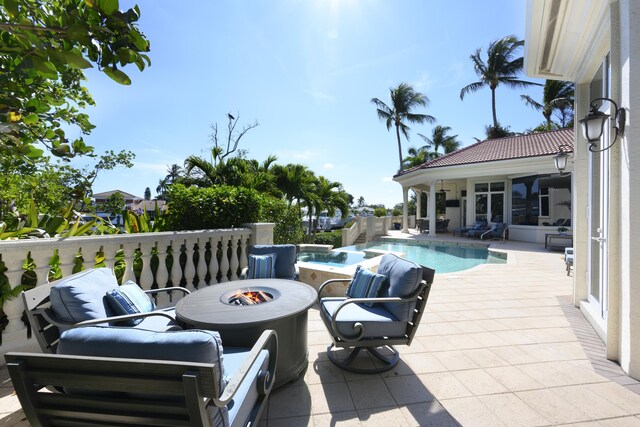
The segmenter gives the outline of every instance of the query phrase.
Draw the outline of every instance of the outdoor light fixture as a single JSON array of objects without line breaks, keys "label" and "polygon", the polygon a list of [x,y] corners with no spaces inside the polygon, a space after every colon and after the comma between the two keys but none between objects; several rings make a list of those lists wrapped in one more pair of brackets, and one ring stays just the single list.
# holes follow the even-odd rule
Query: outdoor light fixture
[{"label": "outdoor light fixture", "polygon": [[[588,148],[590,152],[600,152],[609,149],[616,141],[619,136],[623,136],[626,120],[626,114],[624,108],[618,108],[617,104],[610,98],[597,98],[591,101],[589,114],[585,118],[580,121],[585,139],[587,139],[589,145]],[[612,142],[606,147],[601,149],[597,149],[597,142],[602,136],[605,123],[610,116],[598,110],[597,105],[597,101],[609,101],[613,106],[615,112],[612,119],[616,121],[615,128],[615,135]]]},{"label": "outdoor light fixture", "polygon": [[[560,175],[562,176],[570,174],[569,172],[563,172],[566,168],[568,161],[568,157],[569,157],[568,153],[573,151],[573,147],[566,144],[563,144],[558,147],[558,153],[554,157],[555,165]],[[562,149],[566,147],[569,150],[565,151]]]}]

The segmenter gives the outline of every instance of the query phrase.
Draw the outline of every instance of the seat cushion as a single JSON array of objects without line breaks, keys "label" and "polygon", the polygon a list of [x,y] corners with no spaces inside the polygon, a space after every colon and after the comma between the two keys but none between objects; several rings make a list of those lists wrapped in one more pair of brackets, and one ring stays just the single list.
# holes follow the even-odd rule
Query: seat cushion
[{"label": "seat cushion", "polygon": [[247,278],[250,279],[267,279],[276,277],[275,268],[277,260],[277,256],[274,252],[269,254],[259,255],[250,254],[249,256]]},{"label": "seat cushion", "polygon": [[109,268],[96,268],[83,271],[58,280],[56,284],[51,288],[50,295],[51,306],[57,318],[63,322],[76,323],[87,320],[99,319],[115,315],[106,301],[106,292],[119,287],[116,278]]},{"label": "seat cushion", "polygon": [[[155,308],[155,304],[141,288],[134,281],[128,281],[119,287],[106,292],[106,296],[108,304],[116,315],[122,315],[152,312]],[[142,318],[128,320],[123,323],[134,326],[142,322]]]},{"label": "seat cushion", "polygon": [[[172,332],[159,332],[144,330],[139,328],[91,326],[75,328],[62,333],[58,346],[57,353],[62,354],[86,356],[160,360],[192,362],[213,364],[218,382],[217,386],[221,394],[226,384],[224,373],[223,346],[218,332],[201,330],[188,330]],[[212,412],[214,423],[224,421],[224,425],[228,425],[228,418],[227,407]],[[80,393],[76,390],[66,390],[71,393]]]},{"label": "seat cushion", "polygon": [[[346,293],[349,298],[373,298],[377,297],[381,289],[387,278],[383,275],[371,272],[371,271],[359,265],[358,265],[351,281],[348,286]],[[364,303],[370,307],[375,303]]]},{"label": "seat cushion", "polygon": [[[381,297],[407,297],[412,294],[420,287],[422,279],[422,267],[416,263],[400,257],[394,254],[388,253],[383,256],[379,265],[377,272],[388,277],[388,285],[380,294]],[[412,318],[415,302],[407,303],[396,303],[389,302],[381,304],[400,321],[407,321]]]},{"label": "seat cushion", "polygon": [[[401,337],[405,335],[407,326],[406,322],[400,321],[389,311],[381,304],[368,307],[363,304],[358,304],[354,303],[346,306],[339,311],[336,324],[338,332],[345,337],[356,337],[359,332],[353,328],[356,323],[361,323],[364,329],[362,338],[396,337]],[[321,315],[330,331],[331,329],[331,320],[333,315],[346,298],[338,298],[328,297],[321,300]]]},{"label": "seat cushion", "polygon": [[[262,350],[255,363],[250,369],[247,378],[253,378],[253,381],[245,381],[241,384],[232,400],[227,406],[230,425],[245,425],[258,398],[257,385],[257,376],[260,371],[264,371],[268,370],[269,354],[268,350]],[[227,347],[224,352],[225,360],[225,371],[228,378],[232,378],[241,367],[250,352],[250,349],[244,348]]]},{"label": "seat cushion", "polygon": [[296,261],[296,246],[292,244],[284,244],[282,245],[255,245],[251,247],[249,253],[256,255],[264,255],[266,254],[275,253],[277,257],[275,269],[276,278],[291,279],[296,279],[296,273],[295,265]]}]

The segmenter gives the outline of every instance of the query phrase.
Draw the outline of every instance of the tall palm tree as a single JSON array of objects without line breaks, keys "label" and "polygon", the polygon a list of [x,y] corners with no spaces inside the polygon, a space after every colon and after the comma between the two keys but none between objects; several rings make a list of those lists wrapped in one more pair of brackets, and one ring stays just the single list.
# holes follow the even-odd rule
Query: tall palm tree
[{"label": "tall palm tree", "polygon": [[167,174],[164,179],[159,180],[159,183],[156,189],[156,193],[158,194],[158,199],[165,200],[166,192],[169,186],[181,178],[183,172],[181,167],[177,164],[173,164],[167,167]]},{"label": "tall palm tree", "polygon": [[429,150],[428,152],[429,145],[426,145],[419,148],[411,147],[408,150],[408,156],[404,159],[403,163],[405,168],[410,168],[418,166],[426,162],[429,158]]},{"label": "tall palm tree", "polygon": [[[425,136],[419,133],[418,134],[427,144],[426,146],[433,148],[429,155],[429,159],[434,159],[444,154],[447,154],[457,150],[461,144],[457,139],[457,135],[447,135],[451,128],[452,127],[437,125],[433,129],[431,138]],[[442,148],[443,153],[438,152]]]},{"label": "tall palm tree", "polygon": [[429,103],[427,96],[414,90],[412,86],[406,83],[401,83],[397,88],[390,88],[391,106],[389,106],[379,99],[374,98],[370,101],[376,105],[379,119],[385,122],[388,130],[395,125],[398,148],[400,170],[403,169],[402,149],[400,133],[402,133],[407,140],[409,140],[409,127],[405,122],[421,124],[424,123],[433,123],[437,120],[431,115],[413,113],[413,110],[419,107],[427,107]]},{"label": "tall palm tree", "polygon": [[486,62],[481,57],[482,49],[478,48],[475,53],[470,56],[471,61],[473,62],[475,71],[480,80],[470,84],[461,89],[460,96],[462,101],[467,93],[475,92],[484,87],[489,87],[491,91],[492,103],[493,127],[497,128],[499,124],[497,119],[496,108],[495,90],[501,84],[509,87],[516,88],[527,87],[533,85],[538,85],[537,83],[521,80],[516,77],[523,71],[523,56],[518,56],[518,52],[524,44],[524,40],[518,40],[515,36],[511,35],[491,43],[488,48]]},{"label": "tall palm tree", "polygon": [[543,91],[543,97],[542,102],[538,102],[528,95],[520,95],[526,104],[541,112],[546,120],[546,127],[552,130],[554,124],[552,120],[552,116],[555,111],[559,115],[561,120],[560,127],[563,128],[567,126],[572,116],[573,106],[575,96],[574,93],[574,85],[572,82],[556,80],[546,80]]}]

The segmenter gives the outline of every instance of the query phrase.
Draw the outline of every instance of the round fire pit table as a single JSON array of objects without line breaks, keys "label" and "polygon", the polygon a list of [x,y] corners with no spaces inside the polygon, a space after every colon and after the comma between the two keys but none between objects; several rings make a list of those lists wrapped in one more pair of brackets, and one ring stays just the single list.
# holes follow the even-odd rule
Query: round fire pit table
[{"label": "round fire pit table", "polygon": [[[187,328],[195,328],[219,331],[224,347],[252,347],[262,332],[267,329],[275,330],[278,335],[278,357],[274,387],[278,387],[296,379],[306,369],[308,362],[307,331],[307,311],[317,300],[317,292],[312,287],[298,281],[279,279],[254,279],[215,284],[195,291],[178,302],[175,307],[177,320]],[[248,298],[237,296],[238,291],[248,296],[260,294],[259,303],[249,302],[247,306],[240,303]]]}]

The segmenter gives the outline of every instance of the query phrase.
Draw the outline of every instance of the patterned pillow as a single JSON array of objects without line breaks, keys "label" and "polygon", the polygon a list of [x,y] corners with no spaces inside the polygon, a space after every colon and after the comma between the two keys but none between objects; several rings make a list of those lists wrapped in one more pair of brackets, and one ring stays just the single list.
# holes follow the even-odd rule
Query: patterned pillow
[{"label": "patterned pillow", "polygon": [[[145,292],[133,281],[129,281],[124,284],[107,292],[106,297],[109,304],[116,315],[121,315],[143,313],[149,312],[155,310],[155,305]],[[143,321],[141,317],[136,319],[131,319],[123,323],[134,326]]]},{"label": "patterned pillow", "polygon": [[[374,273],[369,270],[358,265],[355,273],[347,289],[347,296],[351,298],[373,298],[377,297],[383,285],[386,280],[386,276],[380,274]],[[374,303],[365,303],[365,306],[372,307]]]},{"label": "patterned pillow", "polygon": [[275,266],[277,255],[275,254],[267,254],[263,255],[250,255],[249,258],[247,277],[249,279],[254,279],[275,278]]}]

